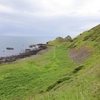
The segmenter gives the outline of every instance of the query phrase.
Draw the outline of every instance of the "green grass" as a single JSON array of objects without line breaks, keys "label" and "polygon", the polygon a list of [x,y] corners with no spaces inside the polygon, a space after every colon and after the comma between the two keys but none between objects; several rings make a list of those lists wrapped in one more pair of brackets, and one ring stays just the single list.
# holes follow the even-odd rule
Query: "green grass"
[{"label": "green grass", "polygon": [[43,92],[44,92],[48,89],[47,88],[60,79],[64,79],[62,78],[67,77],[67,74],[73,70],[72,67],[73,69],[76,65],[75,63],[71,61],[68,55],[67,50],[66,44],[61,46],[57,47],[51,48],[53,49],[43,55],[34,59],[30,58],[30,59],[17,62],[10,64],[8,64],[0,65],[0,99],[7,100],[15,99],[16,100],[20,98],[22,100],[28,97],[33,96],[35,95],[33,94],[37,94]]},{"label": "green grass", "polygon": [[[17,62],[14,62],[10,64],[4,64],[0,65],[0,100],[100,100],[100,48],[99,37],[100,37],[98,33],[99,33],[100,26],[98,26],[76,37],[72,43],[68,42],[58,41],[58,39],[54,40],[56,41],[49,42],[50,45],[53,45],[49,51],[42,55],[35,58],[30,58],[25,60],[21,60]],[[78,49],[85,46],[87,46],[92,53],[91,56],[82,63],[80,65],[70,59],[68,52],[69,49],[73,48]],[[96,34],[94,36],[93,32],[95,32],[96,30]]]},{"label": "green grass", "polygon": [[[67,53],[69,44],[67,43],[63,43],[63,45],[59,45],[58,47],[54,47],[49,51],[43,55],[39,57],[32,59],[34,58],[29,58],[29,59],[17,62],[10,64],[5,64],[0,66],[0,99],[3,100],[28,100],[32,98],[34,100],[54,100],[52,99],[59,100],[90,100],[100,100],[96,98],[94,98],[97,94],[98,96],[98,92],[96,94],[93,92],[94,93],[90,92],[95,90],[94,89],[95,87],[95,81],[97,81],[96,84],[98,88],[99,86],[99,74],[97,78],[96,79],[97,73],[94,73],[94,71],[90,73],[89,70],[93,68],[94,65],[96,65],[96,62],[92,67],[92,64],[88,64],[93,58],[89,60],[89,58],[85,63],[84,61],[84,66],[82,69],[74,62],[70,59],[68,53]],[[77,70],[75,69],[79,69],[78,70],[76,73],[72,73]],[[94,91],[99,91],[99,90],[100,89],[96,90]],[[99,67],[96,68],[99,69]],[[91,66],[89,67],[86,66]]]}]

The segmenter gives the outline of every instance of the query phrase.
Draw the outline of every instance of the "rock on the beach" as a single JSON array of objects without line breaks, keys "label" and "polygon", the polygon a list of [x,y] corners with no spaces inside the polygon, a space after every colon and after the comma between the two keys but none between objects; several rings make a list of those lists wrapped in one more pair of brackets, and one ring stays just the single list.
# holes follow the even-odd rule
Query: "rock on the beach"
[{"label": "rock on the beach", "polygon": [[47,48],[46,44],[36,44],[40,47],[37,47],[41,49],[46,49]]},{"label": "rock on the beach", "polygon": [[8,50],[14,50],[14,48],[10,47],[5,48]]},{"label": "rock on the beach", "polygon": [[[15,60],[19,59],[31,56],[31,55],[35,55],[36,54],[40,51],[47,48],[48,47],[44,44],[37,44],[39,45],[35,45],[39,47],[32,50],[30,49],[25,49],[25,51],[24,52],[17,55],[15,55],[4,57],[0,57],[0,64],[10,62],[17,61]],[[14,48],[7,47],[6,49],[9,50],[14,50]]]},{"label": "rock on the beach", "polygon": [[37,46],[34,44],[31,45],[29,45],[30,48],[35,47]]},{"label": "rock on the beach", "polygon": [[25,52],[30,52],[32,50],[30,49],[25,49]]}]

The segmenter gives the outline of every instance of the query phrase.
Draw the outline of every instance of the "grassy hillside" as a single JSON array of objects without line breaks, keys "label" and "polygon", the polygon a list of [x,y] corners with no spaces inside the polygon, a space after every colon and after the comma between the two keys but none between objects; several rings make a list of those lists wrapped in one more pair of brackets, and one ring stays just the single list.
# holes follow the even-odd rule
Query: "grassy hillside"
[{"label": "grassy hillside", "polygon": [[64,41],[64,39],[60,37],[55,40],[48,43],[48,45],[53,45],[49,51],[39,57],[26,59],[27,60],[23,60],[16,62],[11,63],[13,64],[6,64],[0,65],[0,100],[100,100],[100,42],[99,44],[100,36],[100,25],[97,26],[88,31],[86,31],[81,34],[74,39],[73,42],[68,42]]},{"label": "grassy hillside", "polygon": [[34,96],[34,94],[36,94],[44,92],[51,90],[52,86],[50,89],[49,85],[50,86],[56,82],[60,80],[67,80],[67,77],[70,77],[67,74],[73,70],[73,69],[69,67],[71,66],[74,68],[75,68],[76,64],[74,62],[70,61],[70,59],[67,52],[66,53],[67,45],[68,44],[65,44],[59,47],[58,48],[54,47],[49,51],[40,57],[34,58],[36,59],[30,58],[30,59],[17,62],[10,64],[8,64],[0,65],[0,98],[4,100],[5,99],[9,100],[14,99],[16,100],[20,98],[22,100],[29,97]]}]

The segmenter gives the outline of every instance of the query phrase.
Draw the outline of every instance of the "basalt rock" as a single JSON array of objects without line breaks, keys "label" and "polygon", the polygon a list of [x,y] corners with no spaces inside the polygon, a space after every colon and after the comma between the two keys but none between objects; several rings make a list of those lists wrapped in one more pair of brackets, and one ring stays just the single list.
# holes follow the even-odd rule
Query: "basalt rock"
[{"label": "basalt rock", "polygon": [[25,49],[25,52],[30,52],[32,50],[30,49]]},{"label": "basalt rock", "polygon": [[10,62],[17,61],[15,60],[19,59],[31,56],[31,55],[35,55],[36,54],[40,51],[47,48],[46,45],[42,45],[44,44],[40,45],[39,43],[39,47],[36,49],[30,50],[32,49],[25,49],[25,51],[24,52],[19,54],[20,55],[14,55],[6,57],[1,57],[0,60],[0,64]]},{"label": "basalt rock", "polygon": [[37,46],[34,44],[31,45],[29,45],[30,48],[35,47]]},{"label": "basalt rock", "polygon": [[47,48],[46,44],[37,44],[38,48],[42,49],[46,49]]},{"label": "basalt rock", "polygon": [[14,48],[8,47],[5,49],[10,50],[14,50]]}]

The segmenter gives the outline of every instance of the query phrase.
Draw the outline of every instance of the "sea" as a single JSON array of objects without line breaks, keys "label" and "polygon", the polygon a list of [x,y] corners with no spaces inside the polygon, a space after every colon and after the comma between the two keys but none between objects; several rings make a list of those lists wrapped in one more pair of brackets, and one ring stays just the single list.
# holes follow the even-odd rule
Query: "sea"
[{"label": "sea", "polygon": [[[29,45],[38,44],[42,43],[43,44],[44,44],[49,41],[51,41],[55,39],[54,37],[34,37],[26,36],[28,37],[24,36],[0,36],[0,57],[4,57],[8,56],[17,55],[23,52],[24,51],[26,50],[24,49],[29,49]],[[8,50],[6,49],[7,47],[14,48],[14,50]]]}]

